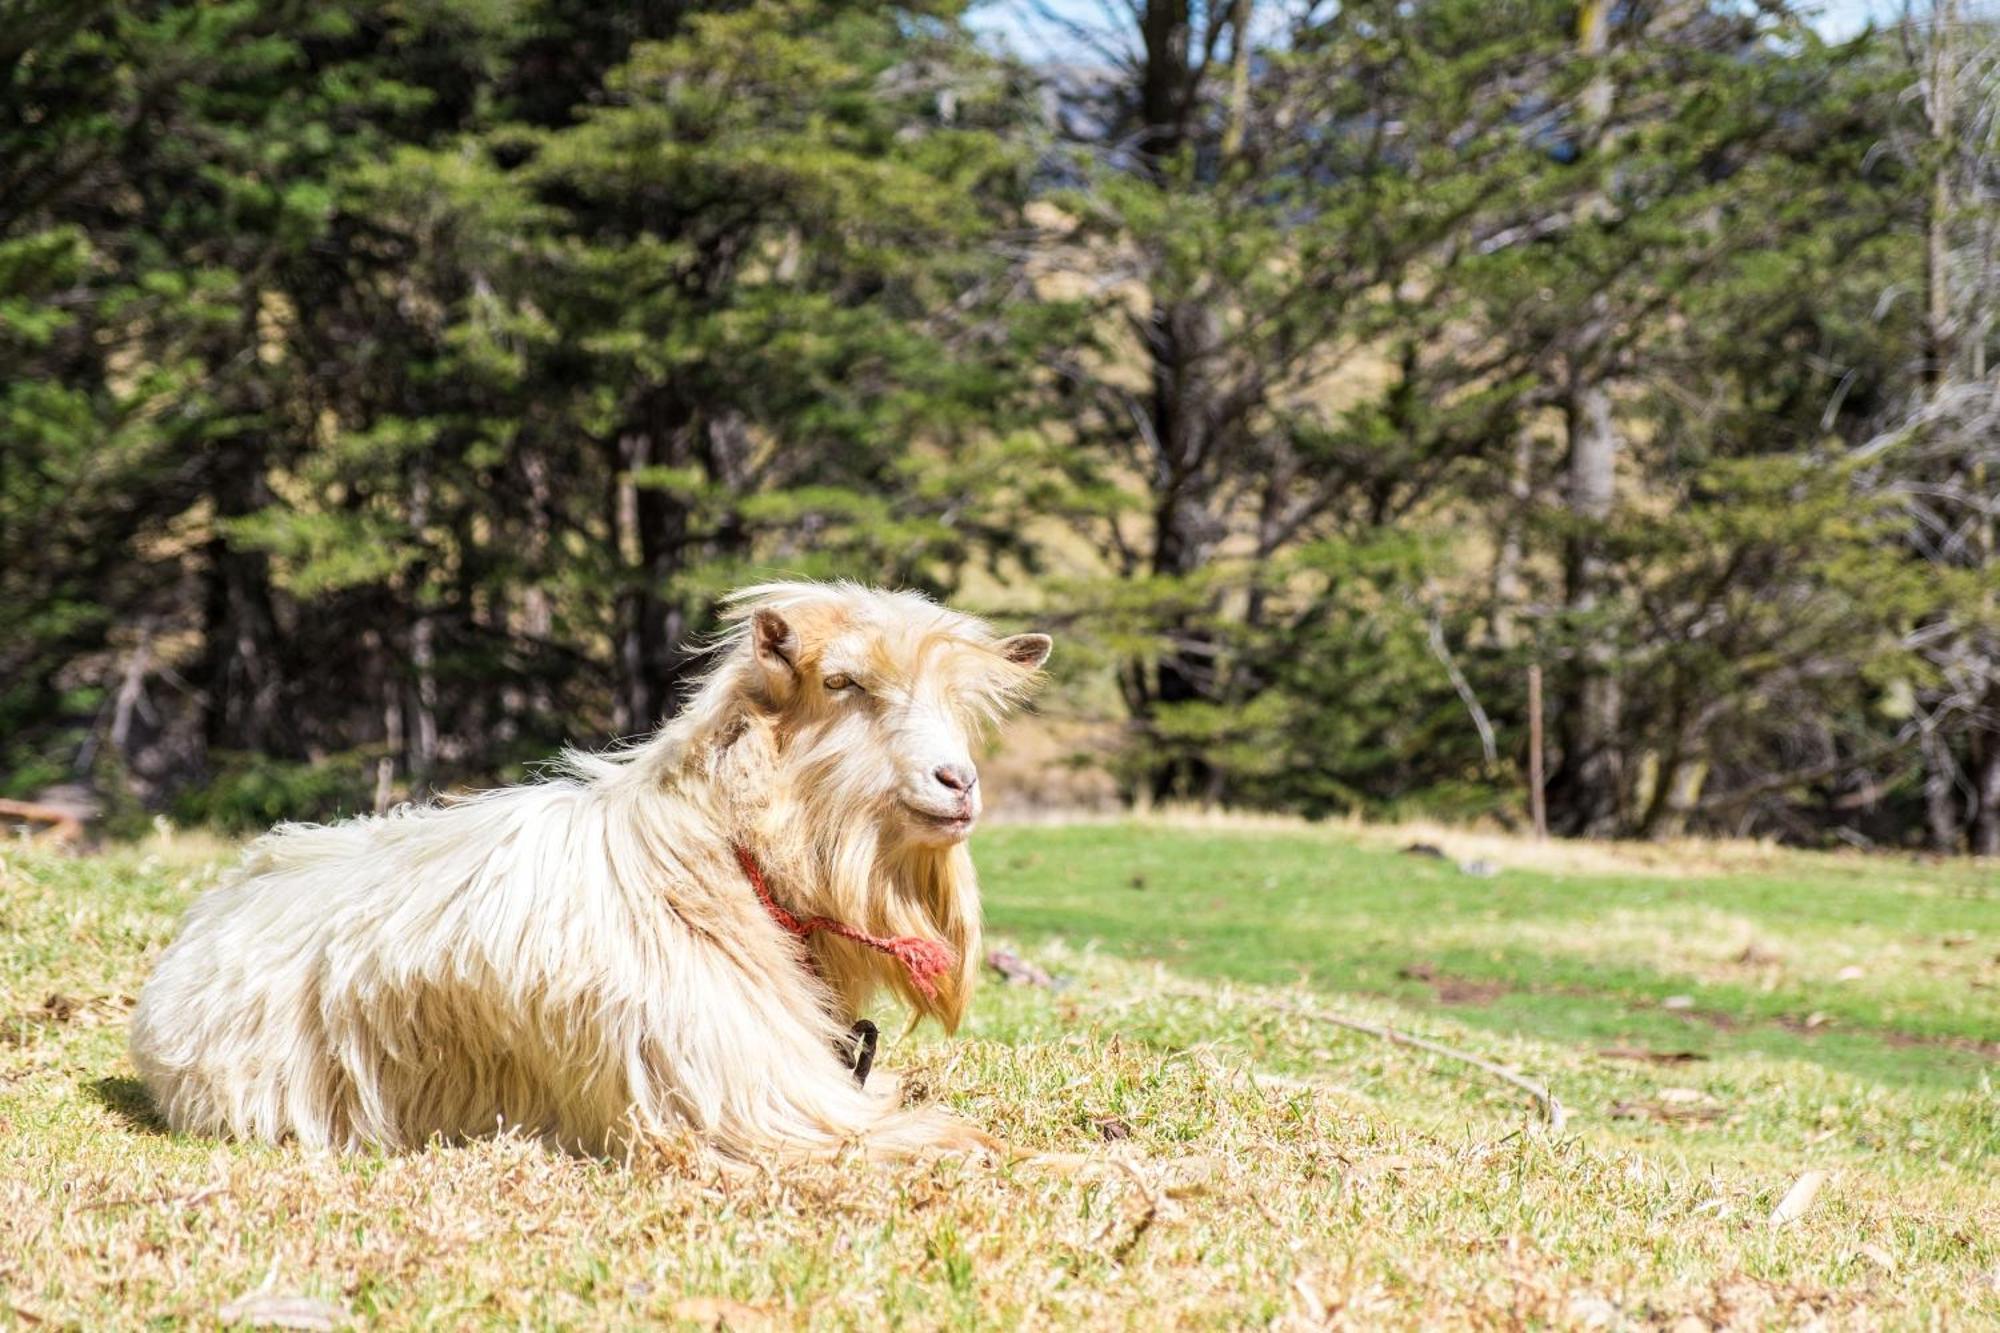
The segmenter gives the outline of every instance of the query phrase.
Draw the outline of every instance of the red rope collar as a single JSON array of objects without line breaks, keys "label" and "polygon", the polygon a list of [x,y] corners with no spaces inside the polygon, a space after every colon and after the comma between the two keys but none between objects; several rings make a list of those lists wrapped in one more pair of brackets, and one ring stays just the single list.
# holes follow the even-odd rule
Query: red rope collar
[{"label": "red rope collar", "polygon": [[936,979],[950,973],[958,961],[954,953],[942,943],[914,936],[878,937],[828,917],[818,916],[801,919],[782,907],[772,896],[753,853],[739,842],[731,846],[740,866],[763,907],[780,928],[803,941],[818,931],[832,934],[894,958],[903,966],[913,987],[927,999],[937,999]]}]

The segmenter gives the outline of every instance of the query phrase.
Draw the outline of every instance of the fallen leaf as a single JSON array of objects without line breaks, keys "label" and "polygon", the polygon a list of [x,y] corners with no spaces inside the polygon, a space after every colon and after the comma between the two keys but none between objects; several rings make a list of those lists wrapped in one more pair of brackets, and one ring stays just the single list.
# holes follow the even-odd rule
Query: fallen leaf
[{"label": "fallen leaf", "polygon": [[331,1331],[347,1318],[344,1309],[325,1301],[300,1295],[288,1295],[259,1291],[239,1298],[223,1306],[217,1314],[224,1325],[243,1324],[251,1327],[317,1331]]},{"label": "fallen leaf", "polygon": [[1130,1123],[1121,1117],[1113,1116],[1105,1116],[1092,1121],[1100,1137],[1106,1141],[1119,1141],[1132,1138],[1133,1128]]},{"label": "fallen leaf", "polygon": [[1827,1177],[1827,1172],[1814,1170],[1803,1173],[1794,1181],[1768,1219],[1770,1227],[1782,1227],[1802,1218],[1812,1206]]}]

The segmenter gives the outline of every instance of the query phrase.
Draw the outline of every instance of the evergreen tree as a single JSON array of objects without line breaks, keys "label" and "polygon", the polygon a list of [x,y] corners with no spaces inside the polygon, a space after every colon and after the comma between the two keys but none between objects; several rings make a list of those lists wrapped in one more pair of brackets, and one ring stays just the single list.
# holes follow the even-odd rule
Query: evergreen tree
[{"label": "evergreen tree", "polygon": [[776,572],[963,590],[1072,619],[1071,706],[1105,713],[1128,794],[1287,808],[1521,815],[1527,670],[1547,669],[1557,828],[1576,833],[1750,832],[1988,851],[2000,843],[1992,423],[1994,193],[1991,42],[1959,6],[1833,47],[1784,6],[1362,0],[1335,7],[1143,0],[1122,29],[1071,23],[1065,61],[1015,67],[976,50],[951,0],[887,7],[834,0],[410,8],[361,0],[22,0],[0,34],[0,788],[20,796],[63,782],[247,829],[514,775],[558,745],[643,731],[682,697],[721,589]]},{"label": "evergreen tree", "polygon": [[[274,471],[310,440],[312,384],[286,346],[288,329],[323,274],[330,174],[392,140],[431,133],[458,61],[478,60],[480,34],[442,13],[414,26],[392,7],[236,5],[55,4],[33,7],[8,33],[19,44],[5,99],[7,195],[0,240],[21,262],[8,264],[7,577],[30,584],[5,590],[26,623],[9,625],[4,648],[14,786],[98,762],[107,733],[149,786],[221,749],[306,755],[263,555],[229,540],[229,524],[262,506]],[[192,729],[171,726],[147,665],[190,631],[201,644],[194,658],[172,661],[171,681],[199,717]],[[78,673],[78,663],[109,657],[125,664]],[[160,733],[142,745],[133,730]]]},{"label": "evergreen tree", "polygon": [[1261,75],[1220,100],[1214,87],[1226,44],[1249,42],[1248,6],[1204,7],[1146,5],[1123,93],[1131,130],[1087,159],[1088,187],[1070,198],[1080,267],[1107,269],[1099,338],[1058,358],[1071,437],[1060,450],[1078,522],[1113,554],[1114,589],[1082,593],[1100,615],[1114,605],[1136,615],[1141,647],[1121,668],[1121,690],[1138,727],[1134,784],[1142,794],[1213,800],[1243,794],[1215,746],[1254,715],[1276,726],[1291,710],[1262,702],[1301,641],[1331,622],[1326,604],[1343,591],[1299,580],[1327,542],[1367,550],[1386,532],[1435,511],[1466,462],[1490,449],[1517,387],[1507,351],[1466,336],[1466,276],[1481,262],[1480,247],[1532,218],[1549,150],[1521,118],[1556,11],[1527,3],[1506,23],[1481,4],[1351,5],[1305,23],[1255,60]]}]

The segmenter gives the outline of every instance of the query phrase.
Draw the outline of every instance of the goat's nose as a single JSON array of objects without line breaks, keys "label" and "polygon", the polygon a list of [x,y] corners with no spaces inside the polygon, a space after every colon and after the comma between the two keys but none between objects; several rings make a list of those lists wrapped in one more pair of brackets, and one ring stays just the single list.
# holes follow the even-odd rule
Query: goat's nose
[{"label": "goat's nose", "polygon": [[933,775],[937,782],[949,789],[958,792],[968,792],[978,782],[976,770],[969,764],[943,764],[934,769]]}]

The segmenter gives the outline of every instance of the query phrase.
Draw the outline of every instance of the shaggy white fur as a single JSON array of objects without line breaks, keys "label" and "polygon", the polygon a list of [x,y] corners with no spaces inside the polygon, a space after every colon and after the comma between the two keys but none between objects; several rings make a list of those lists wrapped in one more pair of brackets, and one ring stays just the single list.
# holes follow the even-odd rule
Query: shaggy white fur
[{"label": "shaggy white fur", "polygon": [[[644,743],[610,755],[569,755],[558,779],[334,826],[282,826],[252,846],[238,874],[197,902],[144,988],[132,1025],[131,1052],[158,1106],[175,1129],[330,1146],[402,1148],[511,1130],[578,1152],[617,1153],[656,1135],[691,1135],[731,1155],[834,1148],[856,1140],[887,1154],[977,1145],[985,1136],[934,1108],[901,1109],[888,1080],[858,1088],[833,1048],[880,986],[955,1029],[979,965],[979,901],[966,839],[980,806],[967,740],[1031,687],[1050,647],[1045,635],[998,637],[983,623],[910,594],[843,585],[771,584],[739,592],[714,667],[684,711]],[[877,933],[942,940],[959,959],[933,998],[918,994],[894,962],[838,937],[795,941],[760,907],[732,853],[733,842],[751,848],[784,905]]]}]

